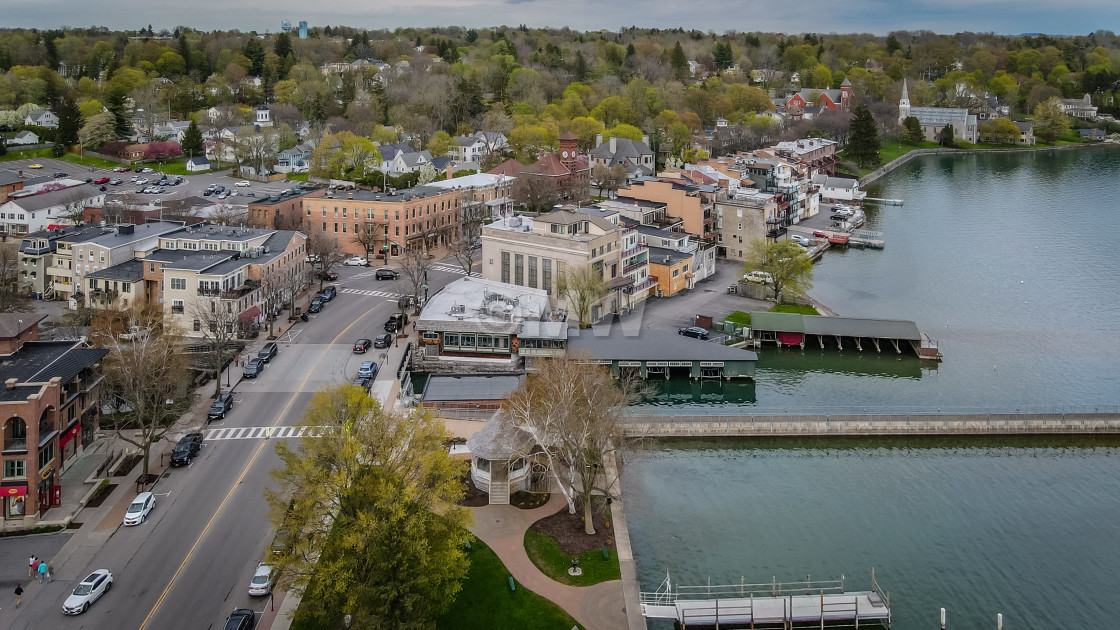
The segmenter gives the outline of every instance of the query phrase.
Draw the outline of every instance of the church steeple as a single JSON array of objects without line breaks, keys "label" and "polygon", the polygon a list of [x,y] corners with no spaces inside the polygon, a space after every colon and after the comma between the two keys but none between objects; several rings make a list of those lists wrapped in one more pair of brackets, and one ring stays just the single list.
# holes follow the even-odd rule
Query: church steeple
[{"label": "church steeple", "polygon": [[904,76],[901,98],[899,104],[899,124],[902,124],[906,118],[910,116],[910,100],[909,102],[906,78]]}]

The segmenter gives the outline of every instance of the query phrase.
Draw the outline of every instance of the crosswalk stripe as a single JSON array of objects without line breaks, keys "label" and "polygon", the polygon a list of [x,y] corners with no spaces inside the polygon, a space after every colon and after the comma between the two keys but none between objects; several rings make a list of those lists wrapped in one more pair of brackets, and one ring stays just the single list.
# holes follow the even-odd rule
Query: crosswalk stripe
[{"label": "crosswalk stripe", "polygon": [[252,439],[281,439],[294,438],[306,436],[311,437],[318,437],[325,432],[326,427],[287,426],[276,427],[259,426],[259,427],[225,428],[207,429],[203,431],[205,441],[214,441]]},{"label": "crosswalk stripe", "polygon": [[349,288],[342,288],[339,293],[380,297],[391,298],[399,298],[399,294],[385,292],[381,291]]}]

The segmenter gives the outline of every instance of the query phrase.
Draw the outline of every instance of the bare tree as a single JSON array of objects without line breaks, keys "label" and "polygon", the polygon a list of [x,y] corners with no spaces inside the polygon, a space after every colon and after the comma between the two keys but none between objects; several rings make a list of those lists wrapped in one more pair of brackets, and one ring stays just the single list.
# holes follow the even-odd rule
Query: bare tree
[{"label": "bare tree", "polygon": [[337,238],[329,236],[325,233],[320,231],[312,231],[307,241],[308,256],[316,275],[320,281],[320,291],[323,287],[323,281],[332,268],[342,263],[347,255],[341,250]]},{"label": "bare tree", "polygon": [[484,202],[476,198],[474,189],[466,189],[460,192],[460,210],[461,224],[457,230],[451,234],[450,249],[452,254],[464,271],[465,275],[470,275],[474,262],[474,255],[478,248],[476,246],[481,236],[481,228],[488,215]]},{"label": "bare tree", "polygon": [[532,212],[544,212],[550,210],[557,202],[557,192],[556,187],[552,179],[531,169],[525,169],[517,178],[513,188],[513,194],[516,202],[523,207]]},{"label": "bare tree", "polygon": [[140,128],[151,140],[154,136],[154,128],[161,119],[160,113],[160,94],[154,82],[147,82],[134,89],[130,94],[133,104],[133,116],[139,122]]},{"label": "bare tree", "polygon": [[116,402],[114,409],[130,408],[126,414],[113,416],[112,426],[119,438],[143,450],[143,474],[146,482],[149,472],[149,456],[151,445],[161,440],[177,417],[178,411],[170,402],[186,394],[187,370],[185,358],[179,346],[181,335],[179,330],[163,320],[162,310],[156,305],[135,306],[128,314],[128,322],[133,333],[127,340],[114,333],[112,326],[101,326],[99,331],[91,334],[93,342],[109,350],[104,362],[105,393]]},{"label": "bare tree", "polygon": [[215,397],[222,394],[221,371],[238,351],[238,346],[235,342],[238,330],[240,313],[235,312],[233,300],[219,299],[221,291],[199,290],[210,292],[208,296],[202,295],[190,305],[188,316],[193,319],[196,332],[201,332],[204,339],[208,341],[210,346],[205,354],[203,363],[208,370],[213,372],[216,382]]},{"label": "bare tree", "polygon": [[565,271],[558,276],[557,283],[557,294],[568,301],[571,309],[577,318],[579,328],[587,328],[591,323],[591,315],[593,307],[601,302],[602,298],[606,295],[606,289],[601,271],[592,266],[585,266]]},{"label": "bare tree", "polygon": [[559,481],[557,485],[568,504],[570,513],[576,513],[577,501],[584,511],[585,534],[594,534],[593,495],[617,496],[619,481],[618,467],[609,461],[622,445],[621,416],[626,406],[639,399],[645,393],[637,387],[637,382],[625,379],[617,383],[607,367],[599,365],[590,355],[576,353],[560,358],[550,358],[537,362],[535,370],[528,375],[525,385],[504,403],[500,417],[509,430],[523,430],[530,435]]},{"label": "bare tree", "polygon": [[71,189],[61,196],[60,202],[62,207],[58,210],[57,217],[73,225],[81,225],[84,221],[86,204],[90,199],[90,195],[84,191],[82,186]]},{"label": "bare tree", "polygon": [[210,222],[217,225],[226,226],[242,224],[246,222],[248,210],[247,206],[229,204],[218,201],[206,218]]},{"label": "bare tree", "polygon": [[385,236],[380,224],[368,220],[359,231],[355,234],[353,238],[355,242],[362,246],[367,263],[369,263],[370,253],[378,251],[378,246],[385,242]]},{"label": "bare tree", "polygon": [[310,280],[309,273],[310,268],[304,264],[297,267],[288,269],[288,274],[284,279],[283,285],[284,299],[289,309],[289,321],[293,320],[296,316],[296,297],[308,284]]},{"label": "bare tree", "polygon": [[0,313],[19,312],[29,310],[30,304],[28,297],[28,291],[24,290],[25,282],[20,278],[19,245],[14,242],[0,243]]},{"label": "bare tree", "polygon": [[400,258],[401,272],[402,278],[411,297],[415,313],[419,313],[421,302],[422,293],[428,281],[428,274],[433,262],[421,248],[417,247],[406,251]]}]

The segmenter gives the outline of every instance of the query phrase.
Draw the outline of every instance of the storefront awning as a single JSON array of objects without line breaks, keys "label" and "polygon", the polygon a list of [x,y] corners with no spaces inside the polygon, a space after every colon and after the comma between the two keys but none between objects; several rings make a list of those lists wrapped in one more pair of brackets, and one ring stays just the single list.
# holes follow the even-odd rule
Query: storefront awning
[{"label": "storefront awning", "polygon": [[0,489],[0,496],[7,497],[26,496],[27,492],[27,486],[25,482],[20,482],[20,485],[4,486]]},{"label": "storefront awning", "polygon": [[258,306],[252,306],[240,315],[240,320],[243,322],[248,322],[259,316],[262,312]]}]

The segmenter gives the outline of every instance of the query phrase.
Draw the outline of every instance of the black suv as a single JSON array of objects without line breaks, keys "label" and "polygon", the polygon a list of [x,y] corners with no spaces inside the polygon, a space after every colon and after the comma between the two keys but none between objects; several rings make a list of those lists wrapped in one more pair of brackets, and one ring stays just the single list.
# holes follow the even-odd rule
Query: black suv
[{"label": "black suv", "polygon": [[226,414],[232,407],[234,403],[233,397],[233,393],[228,391],[219,395],[212,404],[208,412],[208,421],[216,419],[224,419]]},{"label": "black suv", "polygon": [[392,343],[392,336],[388,333],[383,333],[376,336],[373,343],[374,348],[388,348]]},{"label": "black suv", "polygon": [[255,625],[255,612],[250,609],[240,608],[234,610],[227,618],[223,630],[252,630]]},{"label": "black suv", "polygon": [[396,313],[391,316],[385,324],[384,329],[386,332],[393,333],[403,328],[408,322],[407,315],[402,313]]},{"label": "black suv", "polygon": [[170,466],[181,466],[188,465],[193,458],[199,453],[203,440],[203,436],[201,432],[194,432],[184,436],[175,447],[172,452],[170,460]]},{"label": "black suv", "polygon": [[330,286],[326,286],[320,294],[320,297],[326,302],[333,300],[337,295],[337,288],[331,284]]},{"label": "black suv", "polygon": [[325,302],[321,297],[314,297],[311,301],[308,307],[307,311],[311,313],[316,313],[320,312]]},{"label": "black suv", "polygon": [[265,362],[258,358],[254,358],[247,363],[243,371],[243,378],[255,378],[261,374],[265,366]]},{"label": "black suv", "polygon": [[390,269],[383,269],[385,268],[376,270],[375,275],[375,280],[395,280],[399,275],[397,271]]},{"label": "black suv", "polygon": [[258,353],[257,358],[267,363],[278,354],[278,348],[276,343],[272,342],[267,342]]}]

